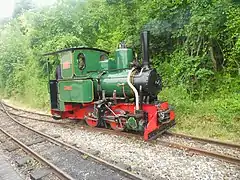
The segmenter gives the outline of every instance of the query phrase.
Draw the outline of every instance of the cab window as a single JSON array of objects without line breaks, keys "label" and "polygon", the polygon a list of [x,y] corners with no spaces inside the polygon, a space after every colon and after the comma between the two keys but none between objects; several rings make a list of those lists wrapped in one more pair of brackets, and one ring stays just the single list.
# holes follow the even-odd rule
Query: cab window
[{"label": "cab window", "polygon": [[105,54],[101,54],[100,57],[100,61],[103,61],[108,59],[108,56]]},{"label": "cab window", "polygon": [[78,58],[78,67],[81,71],[82,70],[86,67],[86,61],[85,57],[83,53],[79,53],[77,60]]}]

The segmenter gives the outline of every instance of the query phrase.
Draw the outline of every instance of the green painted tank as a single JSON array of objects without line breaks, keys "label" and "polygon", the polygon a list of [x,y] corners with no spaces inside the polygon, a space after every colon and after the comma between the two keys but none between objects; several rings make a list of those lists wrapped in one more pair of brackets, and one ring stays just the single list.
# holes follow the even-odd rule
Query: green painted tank
[{"label": "green painted tank", "polygon": [[101,89],[106,91],[105,92],[106,96],[111,96],[112,98],[114,90],[116,92],[116,96],[121,97],[125,97],[132,98],[134,94],[130,87],[128,86],[127,79],[128,74],[129,70],[122,70],[120,73],[119,71],[111,72],[107,73],[101,76],[100,81]]}]

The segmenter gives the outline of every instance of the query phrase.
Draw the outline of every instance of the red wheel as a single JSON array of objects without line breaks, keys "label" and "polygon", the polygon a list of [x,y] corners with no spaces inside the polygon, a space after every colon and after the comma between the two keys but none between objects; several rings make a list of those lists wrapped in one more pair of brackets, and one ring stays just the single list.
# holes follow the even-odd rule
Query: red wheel
[{"label": "red wheel", "polygon": [[[121,117],[118,119],[122,122],[121,123],[115,122],[110,121],[109,124],[110,126],[113,130],[122,131],[124,130],[125,122],[126,124],[126,119],[122,117]],[[114,109],[114,113],[117,115],[123,115],[125,112],[124,111],[120,109],[116,109],[115,111]]]},{"label": "red wheel", "polygon": [[93,127],[97,127],[98,123],[98,120],[93,118],[87,117],[85,118],[85,122],[86,122],[88,126]]},{"label": "red wheel", "polygon": [[120,123],[116,122],[109,122],[110,125],[113,130],[122,131],[124,130],[124,125],[123,124],[121,125]]}]

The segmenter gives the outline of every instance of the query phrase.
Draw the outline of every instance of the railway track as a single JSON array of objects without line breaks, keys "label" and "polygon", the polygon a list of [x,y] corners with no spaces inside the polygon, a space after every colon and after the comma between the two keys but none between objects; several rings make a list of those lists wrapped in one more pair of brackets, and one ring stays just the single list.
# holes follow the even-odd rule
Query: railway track
[{"label": "railway track", "polygon": [[145,179],[129,171],[121,168],[102,159],[96,156],[82,150],[57,139],[34,129],[22,123],[11,115],[5,107],[4,104],[1,104],[2,108],[1,110],[6,113],[6,117],[0,124],[0,131],[10,138],[16,143],[23,149],[37,160],[43,163],[48,165],[54,173],[61,179],[87,179],[91,178],[96,179],[113,179]]},{"label": "railway track", "polygon": [[[170,132],[166,132],[163,136],[159,138],[155,141],[151,141],[150,143],[160,143],[163,145],[173,148],[175,148],[183,150],[189,152],[190,155],[198,154],[208,156],[215,158],[235,164],[240,165],[240,145],[226,142],[218,141],[213,139],[209,139],[182,134],[178,133]],[[122,135],[124,136],[133,137],[142,140],[142,136],[135,134],[125,133],[121,132],[121,133],[114,131],[106,129],[99,128],[96,130],[103,131],[104,133]],[[29,117],[30,114],[35,115],[34,112],[28,111],[22,110],[24,111],[22,112],[28,113],[28,116],[24,116],[26,118],[48,122],[50,121],[51,122],[51,120],[44,120],[40,119],[41,116],[43,114],[37,113],[36,114],[40,116],[39,118],[36,118]],[[17,108],[15,108],[5,104],[8,108],[13,109],[16,111],[22,111]],[[81,126],[86,130],[95,131],[95,129],[89,128],[85,126]],[[50,118],[52,116],[48,115],[44,115],[42,116]],[[52,122],[57,123],[61,123],[57,121],[52,121]],[[17,115],[17,112],[13,115],[20,116],[22,115]]]},{"label": "railway track", "polygon": [[1,100],[1,104],[5,106],[6,107],[7,107],[16,111],[19,111],[32,114],[38,115],[42,117],[46,117],[51,118],[51,115],[49,114],[40,113],[26,110],[17,108],[9,105],[5,103],[2,101]]},{"label": "railway track", "polygon": [[26,145],[10,134],[2,128],[0,126],[0,131],[5,135],[14,141],[19,147],[23,149],[26,153],[31,154],[32,157],[41,163],[44,163],[42,164],[47,165],[56,176],[61,179],[72,180],[73,178],[66,173],[64,172],[56,166],[46,159],[39,154],[40,153],[35,152],[30,148]]},{"label": "railway track", "polygon": [[240,165],[240,146],[235,144],[217,141],[209,139],[206,139],[192,136],[191,138],[187,135],[167,132],[165,136],[161,139],[156,140],[158,141],[158,142],[174,148],[181,149],[185,151],[189,152],[190,156],[196,154],[208,156],[231,163],[235,164]]}]

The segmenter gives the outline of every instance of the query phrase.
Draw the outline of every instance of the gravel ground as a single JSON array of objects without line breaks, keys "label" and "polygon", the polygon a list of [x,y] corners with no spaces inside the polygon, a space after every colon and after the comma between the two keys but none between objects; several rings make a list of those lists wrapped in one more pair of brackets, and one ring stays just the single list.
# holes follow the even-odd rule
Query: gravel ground
[{"label": "gravel ground", "polygon": [[61,140],[65,141],[89,152],[94,152],[98,151],[100,152],[98,156],[110,162],[130,166],[133,172],[149,179],[214,179],[218,180],[223,179],[240,179],[240,166],[234,165],[211,158],[197,155],[180,150],[167,147],[155,143],[151,144],[134,138],[130,138],[114,135],[105,134],[97,131],[95,132],[91,132],[81,129],[82,128],[63,127],[57,124],[52,124],[24,119],[25,118],[18,118],[34,127],[38,130],[40,130],[50,135],[59,135]]},{"label": "gravel ground", "polygon": [[240,149],[236,148],[227,147],[222,145],[213,144],[213,143],[202,142],[195,140],[178,137],[174,136],[166,135],[161,138],[161,140],[165,140],[164,141],[176,143],[188,146],[199,148],[210,151],[219,153],[225,155],[227,155],[238,158],[240,159]]},{"label": "gravel ground", "polygon": [[16,101],[13,102],[13,101],[6,99],[2,99],[2,101],[8,105],[12,106],[13,107],[17,107],[15,108],[23,107],[20,109],[24,109],[25,110],[34,112],[39,113],[46,114],[50,114],[50,111],[48,110],[32,109],[34,108],[26,107],[27,106],[22,107],[23,104],[21,103],[19,103]]},{"label": "gravel ground", "polygon": [[[49,120],[50,118],[46,116],[43,116],[36,114],[33,115],[32,113],[21,111],[19,111],[15,109],[13,109],[9,107],[5,106],[5,107],[9,113],[10,112],[21,116],[27,116],[41,119],[45,120]],[[43,112],[30,111],[32,112],[44,114]],[[1,109],[3,109],[2,106]]]},{"label": "gravel ground", "polygon": [[107,179],[112,180],[126,180],[129,178],[126,178],[120,175],[112,170],[101,164],[94,161],[90,158],[77,152],[77,151],[70,149],[64,149],[58,146],[53,146],[53,144],[49,143],[40,143],[38,144],[30,146],[33,150],[39,153],[46,158],[52,162],[75,179],[79,179],[84,180],[82,179],[91,180],[103,180]]},{"label": "gravel ground", "polygon": [[[47,141],[43,141],[43,142],[31,145],[30,148],[34,151],[40,154],[45,158],[52,162],[55,165],[61,169],[66,172],[71,176],[76,179],[101,180],[109,179],[110,180],[125,180],[129,179],[119,174],[117,171],[109,169],[106,165],[101,164],[90,158],[85,156],[74,150],[67,149],[63,146],[59,146]],[[29,131],[29,130],[18,125],[16,125],[14,130],[14,126],[11,122],[11,126],[6,127],[7,131],[11,134],[16,137],[25,144],[34,141],[40,137],[39,135]],[[0,121],[0,126],[6,126],[12,120],[7,120],[5,121]],[[5,120],[7,116],[3,113],[0,114]]]},{"label": "gravel ground", "polygon": [[[19,140],[25,144],[33,143],[44,139],[39,135],[19,125],[15,122],[10,120],[6,120],[0,123],[0,127],[3,127],[5,130],[6,131],[12,135],[18,138],[18,140]],[[2,114],[1,117],[5,119],[7,119],[8,118],[6,114]],[[12,133],[10,132],[14,132],[14,134]],[[26,123],[25,121],[24,123]]]},{"label": "gravel ground", "polygon": [[[14,169],[20,176],[22,178],[25,180],[31,180],[30,173],[33,171],[40,168],[46,167],[47,166],[43,165],[37,161],[32,158],[29,162],[19,167],[16,161],[29,155],[20,148],[10,152],[6,150],[2,150],[6,148],[6,146],[17,145],[10,140],[12,139],[6,138],[8,137],[1,133],[0,134],[1,138],[3,139],[7,139],[7,141],[1,141],[0,144],[0,150],[4,153],[7,158],[6,160],[11,163],[11,164]],[[54,175],[50,174],[43,178],[43,180],[60,180]]]}]

